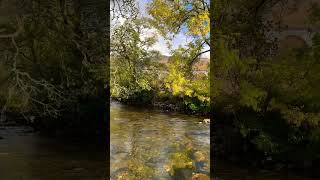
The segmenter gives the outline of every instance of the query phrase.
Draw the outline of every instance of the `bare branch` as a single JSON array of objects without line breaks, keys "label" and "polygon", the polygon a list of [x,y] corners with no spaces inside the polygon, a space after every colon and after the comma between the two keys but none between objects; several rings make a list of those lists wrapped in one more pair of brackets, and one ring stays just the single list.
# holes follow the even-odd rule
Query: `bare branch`
[{"label": "bare branch", "polygon": [[191,64],[194,64],[195,60],[201,55],[205,53],[210,52],[210,49],[199,53],[192,59]]},{"label": "bare branch", "polygon": [[17,15],[16,19],[17,23],[17,31],[13,33],[9,34],[0,34],[0,38],[11,38],[16,37],[20,34],[23,29],[22,23],[22,19],[20,19]]}]

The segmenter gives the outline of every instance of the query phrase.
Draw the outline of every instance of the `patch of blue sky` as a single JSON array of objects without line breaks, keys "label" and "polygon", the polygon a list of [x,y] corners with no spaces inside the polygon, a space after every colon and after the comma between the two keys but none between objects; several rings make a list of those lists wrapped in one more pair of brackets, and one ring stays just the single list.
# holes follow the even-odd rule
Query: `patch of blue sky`
[{"label": "patch of blue sky", "polygon": [[[188,29],[186,25],[185,25],[180,28],[180,32],[176,35],[174,37],[171,42],[172,47],[171,48],[171,49],[168,47],[167,42],[163,37],[159,37],[158,41],[155,44],[151,49],[159,51],[162,54],[168,56],[170,56],[172,50],[176,49],[181,46],[184,47],[189,43],[192,41],[193,37],[189,36],[188,33]],[[139,10],[142,16],[148,16],[150,17],[146,11],[146,7],[147,3],[149,3],[153,0],[137,0],[138,6],[139,6]],[[209,58],[210,54],[210,52],[204,54],[202,54],[202,57]],[[185,7],[189,10],[193,9],[192,8],[192,5],[190,4]],[[208,45],[205,45],[203,49],[204,51],[210,49]]]},{"label": "patch of blue sky", "polygon": [[192,8],[193,8],[191,3],[189,3],[186,7],[187,10],[192,10]]}]

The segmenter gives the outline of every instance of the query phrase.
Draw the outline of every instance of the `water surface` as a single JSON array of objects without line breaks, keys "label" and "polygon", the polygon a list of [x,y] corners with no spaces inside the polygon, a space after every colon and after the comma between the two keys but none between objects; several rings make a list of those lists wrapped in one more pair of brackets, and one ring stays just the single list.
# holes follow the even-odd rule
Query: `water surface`
[{"label": "water surface", "polygon": [[[191,179],[197,175],[207,175],[202,178],[207,180],[210,173],[210,125],[198,123],[203,120],[203,117],[185,115],[177,113],[161,112],[147,108],[128,106],[113,102],[111,105],[111,160],[111,173],[112,179],[182,179]],[[224,180],[309,180],[309,178],[292,175],[292,173],[284,172],[274,172],[260,169],[250,168],[240,168],[221,160],[218,166],[212,165],[214,170],[211,174],[211,179]],[[175,171],[178,166],[179,168]]]},{"label": "water surface", "polygon": [[204,176],[210,174],[210,128],[208,124],[198,124],[204,118],[173,113],[166,113],[146,108],[138,108],[122,105],[118,103],[112,103],[111,112],[111,175],[113,179],[122,178],[124,179],[134,177],[137,179],[170,179],[174,178],[182,179],[189,178],[195,174],[200,173]]},{"label": "water surface", "polygon": [[[150,179],[189,179],[198,175],[202,175],[202,177],[207,179],[210,172],[210,132],[209,125],[198,123],[204,118],[173,113],[160,112],[152,109],[126,106],[116,103],[111,103],[111,126],[110,165],[111,179],[135,179],[139,180]],[[59,139],[42,137],[32,131],[32,129],[27,127],[0,127],[0,163],[0,180],[106,180],[105,176],[108,169],[105,154],[100,148],[95,146],[93,142],[73,141],[66,141]],[[276,173],[268,171],[252,169],[242,169],[220,161],[220,165],[215,167],[213,173],[216,180],[280,180],[285,179],[300,180],[308,180],[308,178],[289,175],[288,173]]]},{"label": "water surface", "polygon": [[60,139],[42,137],[36,133],[32,132],[32,129],[28,127],[18,127],[0,127],[0,180],[105,180],[107,167],[105,153],[93,143],[89,142],[85,143],[80,140],[64,141]]}]

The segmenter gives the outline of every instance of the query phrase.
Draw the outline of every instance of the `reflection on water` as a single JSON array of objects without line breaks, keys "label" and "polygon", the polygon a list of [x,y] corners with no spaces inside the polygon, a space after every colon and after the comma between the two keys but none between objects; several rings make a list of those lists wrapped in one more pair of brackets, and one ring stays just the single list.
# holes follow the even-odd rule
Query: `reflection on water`
[{"label": "reflection on water", "polygon": [[213,178],[216,180],[315,180],[314,178],[304,177],[298,176],[293,174],[293,172],[282,171],[278,172],[274,172],[266,170],[261,169],[257,169],[253,167],[249,168],[242,168],[234,166],[232,164],[220,161],[219,164],[215,164],[214,175],[214,176],[219,178]]},{"label": "reflection on water", "polygon": [[110,159],[111,165],[111,173],[112,179],[189,179],[192,177],[203,177],[208,180],[210,165],[210,132],[209,125],[199,124],[198,122],[202,119],[185,115],[162,113],[146,109],[141,109],[121,105],[116,103],[112,103],[111,110],[111,143],[110,147],[111,153]]},{"label": "reflection on water", "polygon": [[105,157],[105,153],[101,151],[91,143],[87,144],[77,143],[80,141],[66,142],[62,142],[52,138],[45,138],[33,133],[30,128],[22,127],[0,127],[0,148],[0,180],[105,180],[106,170]]},{"label": "reflection on water", "polygon": [[[139,180],[150,179],[191,179],[208,179],[210,166],[209,157],[209,126],[197,122],[202,119],[190,116],[175,114],[162,113],[151,110],[124,106],[116,103],[112,103],[111,110],[111,171],[112,179],[135,179]],[[105,160],[105,153],[99,150],[92,142],[88,143],[78,143],[79,141],[68,142],[50,138],[41,137],[31,132],[31,129],[19,127],[0,127],[0,180],[106,180],[105,175],[108,167]],[[281,173],[276,173],[259,170],[254,170],[240,169],[227,164],[223,164],[219,160],[220,164],[216,165],[213,174],[218,177],[213,179],[220,180],[280,180],[284,179],[297,180],[307,180],[309,179],[295,176],[288,176],[287,172]]]}]

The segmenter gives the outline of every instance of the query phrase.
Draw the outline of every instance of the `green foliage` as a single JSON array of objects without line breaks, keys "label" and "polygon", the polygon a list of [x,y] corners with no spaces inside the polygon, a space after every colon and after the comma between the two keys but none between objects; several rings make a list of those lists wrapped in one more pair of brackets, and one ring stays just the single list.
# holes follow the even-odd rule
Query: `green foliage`
[{"label": "green foliage", "polygon": [[252,143],[254,143],[260,151],[265,152],[269,154],[273,154],[278,152],[277,148],[277,144],[273,141],[269,135],[262,133],[261,134],[253,139],[252,138]]},{"label": "green foliage", "polygon": [[193,63],[191,62],[194,55],[199,52],[198,46],[190,45],[189,48],[179,48],[174,51],[167,64],[163,66],[159,61],[161,57],[158,52],[148,50],[155,43],[155,36],[145,37],[141,37],[140,33],[149,28],[147,23],[146,25],[141,19],[134,19],[114,28],[113,32],[111,60],[111,96],[122,100],[127,101],[144,104],[150,103],[155,99],[163,99],[163,96],[170,97],[175,97],[185,99],[185,106],[195,112],[207,112],[209,101],[209,77],[205,75],[192,75],[192,69]]},{"label": "green foliage", "polygon": [[[272,154],[277,154],[278,152],[291,151],[284,147],[292,142],[293,147],[299,146],[310,140],[310,133],[319,128],[319,96],[317,92],[319,81],[317,68],[319,68],[317,61],[316,44],[310,48],[295,50],[288,54],[272,59],[268,59],[258,65],[258,61],[240,58],[239,53],[230,50],[225,46],[221,50],[217,49],[218,55],[224,59],[215,61],[214,83],[216,86],[216,95],[213,100],[214,106],[222,106],[226,104],[232,105],[232,111],[235,112],[240,120],[246,122],[238,126],[239,130],[243,137],[247,137],[248,133],[257,131],[259,135],[250,140],[255,145],[258,150]],[[292,126],[301,128],[307,126],[308,128],[307,133],[302,138],[290,130],[283,134],[280,134],[276,139],[277,132]],[[267,118],[269,114],[276,114],[279,113],[280,117],[270,120]],[[274,121],[281,121],[281,119],[285,120],[286,125],[278,127]],[[254,117],[250,121],[248,118],[248,114]],[[270,128],[265,124],[265,120],[269,122]],[[241,111],[247,112],[247,115],[240,114]],[[286,142],[287,137],[292,140]],[[311,144],[316,143],[311,141]]]},{"label": "green foliage", "polygon": [[119,97],[125,99],[129,99],[129,97],[142,91],[150,91],[153,89],[157,79],[159,79],[159,73],[158,73],[161,69],[159,63],[154,60],[159,58],[159,53],[154,51],[148,51],[148,48],[156,42],[153,36],[151,37],[141,38],[140,33],[147,28],[141,19],[136,19],[132,21],[127,21],[122,25],[114,29],[112,42],[111,44],[112,48],[111,57],[111,97]]},{"label": "green foliage", "polygon": [[[187,49],[180,48],[175,51],[168,64],[168,75],[164,78],[165,86],[172,95],[176,96],[185,97],[186,100],[185,103],[192,111],[199,111],[202,105],[208,105],[210,100],[209,95],[210,91],[209,87],[210,83],[209,81],[209,77],[203,74],[197,75],[193,74],[192,69],[189,62],[192,57],[192,52],[189,51],[190,54],[186,53]],[[186,99],[194,99],[191,102]],[[199,106],[197,102],[197,101],[201,102]]]},{"label": "green foliage", "polygon": [[245,81],[244,82],[240,82],[240,104],[245,106],[249,107],[258,112],[261,111],[260,103],[265,99],[266,93],[262,90],[249,83]]},{"label": "green foliage", "polygon": [[[59,124],[61,129],[65,129],[70,132],[76,128],[72,125],[79,123],[84,126],[94,123],[100,124],[103,114],[98,107],[104,107],[104,103],[96,99],[103,99],[108,78],[106,58],[106,46],[102,32],[90,32],[80,26],[83,22],[77,3],[70,3],[70,1],[32,1],[24,2],[28,5],[32,4],[27,14],[22,13],[21,16],[4,25],[5,35],[9,30],[10,33],[17,32],[16,36],[5,38],[1,37],[0,50],[0,57],[1,65],[5,69],[3,75],[0,79],[5,80],[1,83],[0,98],[0,107],[8,112],[13,113],[20,114],[28,120],[32,116],[41,121],[41,123],[54,122],[49,128],[54,128]],[[91,122],[81,121],[84,119],[91,119]],[[92,108],[84,105],[85,104],[90,104]],[[102,117],[96,117],[92,114],[99,115]],[[64,124],[60,124],[63,120]]]},{"label": "green foliage", "polygon": [[181,27],[186,26],[190,35],[204,37],[204,38],[208,36],[210,30],[209,11],[209,1],[203,0],[192,0],[194,1],[186,0],[178,1],[158,0],[154,0],[148,4],[147,9],[149,13],[154,19],[150,19],[151,24],[155,27],[165,36],[169,34],[174,33],[174,34],[179,33]]},{"label": "green foliage", "polygon": [[[320,101],[319,96],[320,71],[319,60],[319,34],[314,34],[312,41],[312,46],[295,49],[282,54],[277,54],[276,48],[277,42],[265,35],[272,30],[260,15],[274,5],[274,1],[264,1],[261,7],[258,1],[220,1],[213,4],[216,12],[225,12],[223,17],[218,13],[214,13],[213,17],[218,26],[213,26],[212,30],[214,43],[213,48],[214,53],[211,76],[212,103],[214,107],[219,108],[226,112],[232,113],[234,117],[234,124],[243,138],[248,139],[255,147],[259,151],[274,155],[281,154],[280,159],[290,158],[294,159],[295,153],[304,154],[310,159],[315,159],[319,157],[318,138]],[[310,23],[318,22],[318,11],[315,7]],[[254,11],[251,7],[260,7],[259,11]],[[308,147],[304,151],[303,147]]]}]

